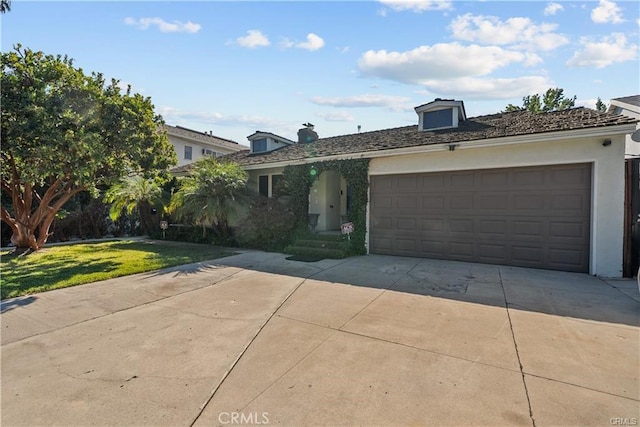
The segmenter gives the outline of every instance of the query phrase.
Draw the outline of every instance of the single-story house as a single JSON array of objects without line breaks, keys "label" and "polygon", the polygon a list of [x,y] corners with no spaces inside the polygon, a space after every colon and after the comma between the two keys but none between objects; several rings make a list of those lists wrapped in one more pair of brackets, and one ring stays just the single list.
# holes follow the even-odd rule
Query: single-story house
[{"label": "single-story house", "polygon": [[[623,223],[625,186],[624,171],[626,136],[636,129],[637,118],[583,108],[536,114],[526,111],[507,112],[467,118],[463,101],[438,99],[416,107],[416,125],[324,138],[319,138],[310,123],[298,132],[298,141],[269,141],[274,136],[260,131],[250,137],[251,149],[224,156],[239,163],[249,172],[255,191],[270,197],[275,195],[285,166],[352,159],[368,159],[369,190],[365,244],[369,253],[444,259],[580,272],[609,277],[620,277],[622,273]],[[309,193],[309,213],[318,215],[317,230],[338,230],[342,222],[348,219],[350,206],[350,187],[337,171],[325,170],[317,178]]]},{"label": "single-story house", "polygon": [[234,141],[213,135],[213,132],[200,132],[180,126],[176,126],[164,125],[169,140],[174,147],[178,160],[178,166],[189,164],[201,158],[208,156],[221,156],[246,149],[246,147]]}]

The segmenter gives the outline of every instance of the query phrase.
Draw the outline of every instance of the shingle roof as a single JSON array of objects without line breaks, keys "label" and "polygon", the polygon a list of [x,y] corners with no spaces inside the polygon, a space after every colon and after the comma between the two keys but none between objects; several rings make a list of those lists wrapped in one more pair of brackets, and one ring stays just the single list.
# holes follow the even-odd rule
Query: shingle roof
[{"label": "shingle roof", "polygon": [[186,137],[208,144],[226,148],[235,151],[243,149],[245,147],[234,141],[229,139],[219,137],[205,132],[201,132],[177,125],[178,126],[165,125],[165,128],[170,135]]},{"label": "shingle roof", "polygon": [[612,101],[617,101],[628,104],[640,107],[640,95],[632,95],[634,96],[629,96],[617,98],[613,98]]},{"label": "shingle roof", "polygon": [[222,157],[246,166],[299,160],[311,158],[379,151],[400,148],[471,141],[479,141],[487,139],[534,134],[637,123],[637,120],[625,116],[600,112],[586,108],[581,107],[560,111],[537,114],[526,111],[508,112],[469,118],[459,124],[458,128],[433,131],[419,131],[416,125],[324,138],[311,143],[290,145],[270,152],[251,154],[249,150],[239,151]]}]

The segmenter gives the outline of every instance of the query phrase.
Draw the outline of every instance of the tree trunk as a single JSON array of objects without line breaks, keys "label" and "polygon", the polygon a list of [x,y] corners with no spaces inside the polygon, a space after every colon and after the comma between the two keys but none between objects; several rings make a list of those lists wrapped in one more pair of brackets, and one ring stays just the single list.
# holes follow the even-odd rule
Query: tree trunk
[{"label": "tree trunk", "polygon": [[30,249],[34,251],[38,250],[39,248],[35,234],[34,229],[30,228],[18,223],[13,224],[8,224],[11,226],[13,233],[11,239],[11,243],[19,250]]},{"label": "tree trunk", "polygon": [[141,234],[150,236],[153,231],[154,227],[153,219],[151,213],[151,206],[149,202],[144,200],[139,203],[139,207],[138,207],[140,219],[141,230]]}]

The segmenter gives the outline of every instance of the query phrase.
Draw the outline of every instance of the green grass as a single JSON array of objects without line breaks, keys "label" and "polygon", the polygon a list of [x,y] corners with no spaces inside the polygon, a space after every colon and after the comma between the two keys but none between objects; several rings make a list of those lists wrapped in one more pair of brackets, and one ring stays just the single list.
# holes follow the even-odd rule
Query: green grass
[{"label": "green grass", "polygon": [[26,256],[17,257],[3,251],[0,261],[1,274],[0,279],[0,293],[2,299],[67,287],[138,273],[179,265],[209,260],[231,255],[232,251],[208,245],[157,241],[114,241],[107,242],[48,247]]}]

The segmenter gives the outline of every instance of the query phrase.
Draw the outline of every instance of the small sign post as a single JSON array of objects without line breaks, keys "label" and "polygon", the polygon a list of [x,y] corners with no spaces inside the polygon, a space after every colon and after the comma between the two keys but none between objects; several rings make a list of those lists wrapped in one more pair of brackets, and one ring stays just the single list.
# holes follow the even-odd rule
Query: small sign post
[{"label": "small sign post", "polygon": [[341,233],[343,234],[347,234],[348,238],[349,242],[350,240],[350,235],[354,230],[354,226],[352,222],[348,222],[341,225]]},{"label": "small sign post", "polygon": [[165,220],[161,221],[160,222],[160,227],[163,231],[163,239],[166,239],[166,231],[168,228],[168,221],[163,221]]}]

